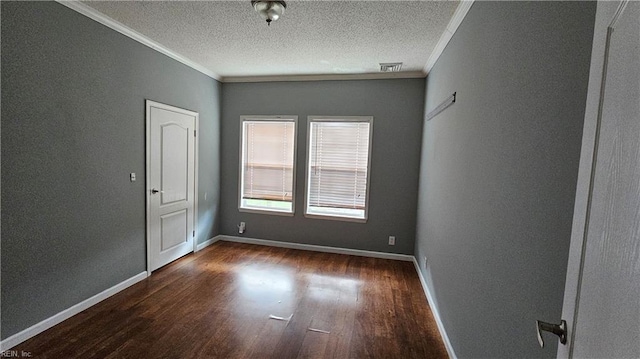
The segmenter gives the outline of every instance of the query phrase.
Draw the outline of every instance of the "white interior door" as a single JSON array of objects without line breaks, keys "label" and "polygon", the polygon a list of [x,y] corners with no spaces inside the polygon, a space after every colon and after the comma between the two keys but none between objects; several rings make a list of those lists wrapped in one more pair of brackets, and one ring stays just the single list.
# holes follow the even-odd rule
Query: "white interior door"
[{"label": "white interior door", "polygon": [[559,345],[558,358],[640,358],[640,1],[624,2],[598,2],[583,145],[563,310],[563,317],[568,323],[568,345]]},{"label": "white interior door", "polygon": [[197,113],[147,100],[147,195],[148,267],[151,272],[193,251],[194,247],[195,227],[194,223],[196,184],[195,138],[198,115]]}]

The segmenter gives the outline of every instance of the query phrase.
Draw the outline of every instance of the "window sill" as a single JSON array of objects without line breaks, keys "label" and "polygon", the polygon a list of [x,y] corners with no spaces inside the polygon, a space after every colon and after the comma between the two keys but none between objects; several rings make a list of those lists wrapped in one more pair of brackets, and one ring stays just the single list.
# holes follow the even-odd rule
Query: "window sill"
[{"label": "window sill", "polygon": [[238,208],[239,212],[250,213],[258,214],[271,215],[283,216],[292,217],[294,216],[294,212],[290,212],[276,211],[263,209],[245,208],[240,208],[242,207]]},{"label": "window sill", "polygon": [[316,219],[328,220],[337,221],[341,221],[359,223],[367,223],[367,217],[363,218],[360,218],[346,217],[330,215],[314,214],[305,213],[305,218]]}]

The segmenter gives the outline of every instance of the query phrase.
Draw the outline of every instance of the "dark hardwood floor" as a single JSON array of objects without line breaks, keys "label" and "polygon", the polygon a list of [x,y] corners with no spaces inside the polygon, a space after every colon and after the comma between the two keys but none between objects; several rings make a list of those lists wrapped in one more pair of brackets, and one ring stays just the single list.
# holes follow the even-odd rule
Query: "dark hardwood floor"
[{"label": "dark hardwood floor", "polygon": [[[28,351],[36,358],[447,358],[446,351],[412,263],[407,262],[224,242],[218,242],[197,253],[189,255],[154,272],[150,277],[17,346],[13,350]],[[270,319],[270,315],[278,317],[289,320]]]}]

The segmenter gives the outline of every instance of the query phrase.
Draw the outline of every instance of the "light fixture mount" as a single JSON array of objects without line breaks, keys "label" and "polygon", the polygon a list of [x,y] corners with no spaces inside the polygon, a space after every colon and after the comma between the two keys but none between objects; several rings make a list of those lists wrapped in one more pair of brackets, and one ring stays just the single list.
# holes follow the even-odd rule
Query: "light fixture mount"
[{"label": "light fixture mount", "polygon": [[270,27],[271,22],[279,19],[283,14],[286,8],[286,4],[285,1],[274,1],[256,0],[252,0],[251,3],[256,12],[264,19]]}]

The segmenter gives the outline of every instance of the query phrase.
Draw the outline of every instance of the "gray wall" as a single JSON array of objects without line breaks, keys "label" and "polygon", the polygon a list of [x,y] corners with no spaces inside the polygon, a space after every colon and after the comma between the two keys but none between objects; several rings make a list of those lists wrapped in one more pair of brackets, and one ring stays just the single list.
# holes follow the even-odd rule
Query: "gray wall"
[{"label": "gray wall", "polygon": [[[2,2],[2,145],[2,248],[1,259],[2,339],[7,337],[145,270],[145,98],[200,112],[200,153],[199,186],[200,242],[218,234],[220,83],[59,4],[50,2]],[[138,179],[133,183],[129,182],[129,172],[136,172]]]},{"label": "gray wall", "polygon": [[[223,83],[221,138],[222,151],[221,214],[221,234],[238,235],[237,225],[241,220],[247,223],[246,237],[319,245],[397,253],[412,254],[414,246],[419,163],[424,97],[424,78],[399,80],[247,83],[241,84]],[[308,115],[347,116],[374,115],[373,143],[371,165],[369,217],[367,224],[319,219],[308,219],[303,216],[304,203],[307,120]],[[296,212],[293,217],[238,212],[239,131],[241,115],[298,115],[298,136],[295,204]],[[397,236],[395,247],[388,245],[388,235]]]},{"label": "gray wall", "polygon": [[458,102],[425,125],[422,148],[416,248],[415,252],[457,356],[461,358],[481,357],[489,358],[556,357],[556,340],[549,336],[545,349],[538,348],[534,327],[535,319],[559,322],[563,297],[588,78],[595,3],[525,2],[475,2],[470,11],[428,77],[425,112],[430,111],[456,90]]}]

